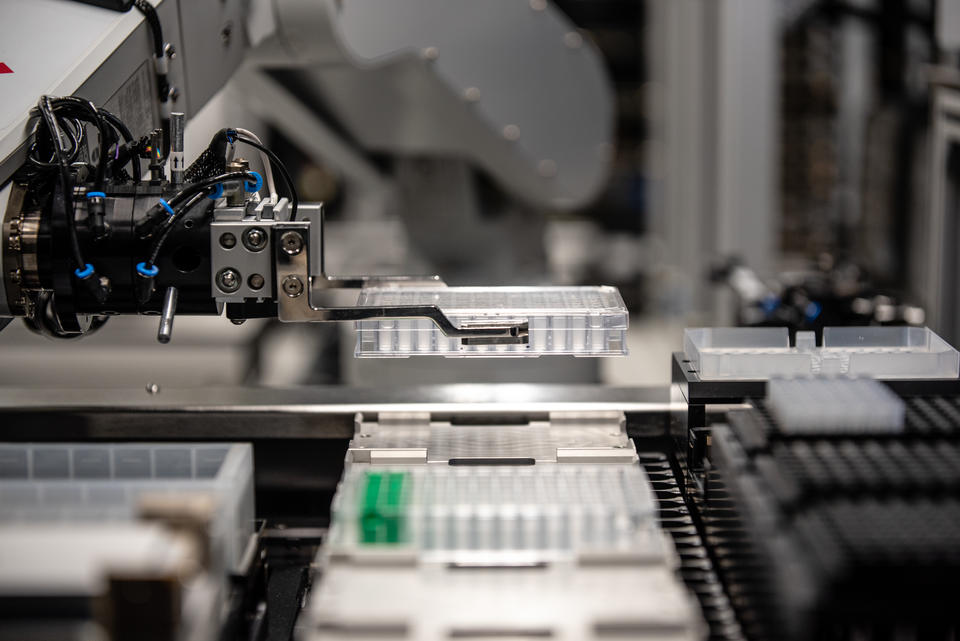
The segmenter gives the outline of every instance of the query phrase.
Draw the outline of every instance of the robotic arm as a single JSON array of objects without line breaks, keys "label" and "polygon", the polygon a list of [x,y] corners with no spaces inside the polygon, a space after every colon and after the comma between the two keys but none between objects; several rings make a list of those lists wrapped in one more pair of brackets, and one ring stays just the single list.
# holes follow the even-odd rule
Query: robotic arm
[{"label": "robotic arm", "polygon": [[[2,228],[3,294],[0,315],[22,317],[33,329],[53,337],[78,337],[103,325],[110,316],[120,314],[160,315],[158,340],[168,342],[175,314],[225,314],[236,322],[256,316],[297,322],[352,321],[373,318],[427,318],[445,334],[470,345],[527,342],[526,323],[455,324],[437,306],[323,307],[316,301],[324,289],[360,288],[370,284],[443,286],[439,277],[343,278],[326,275],[323,257],[323,212],[320,204],[299,203],[293,184],[278,158],[248,131],[224,127],[190,168],[183,165],[184,113],[173,113],[169,126],[138,132],[109,110],[80,98],[43,96],[29,113],[22,145],[26,157],[13,176]],[[555,207],[578,206],[600,189],[607,171],[612,117],[609,89],[597,54],[563,18],[543,2],[488,2],[273,0],[264,48],[280,48],[289,63],[327,70],[332,108],[365,148],[393,153],[460,155],[487,169],[506,189],[529,202]],[[264,182],[234,151],[241,144],[267,157],[267,193],[262,194]],[[156,7],[176,12],[181,26],[205,10],[190,2],[162,1]],[[207,61],[191,55],[191,43],[183,42],[188,77],[204,70]],[[285,198],[279,198],[271,176],[275,168],[285,179]],[[97,3],[124,11],[131,2]],[[264,2],[252,2],[250,13],[262,13]],[[18,155],[10,153],[2,164],[8,168]]]}]

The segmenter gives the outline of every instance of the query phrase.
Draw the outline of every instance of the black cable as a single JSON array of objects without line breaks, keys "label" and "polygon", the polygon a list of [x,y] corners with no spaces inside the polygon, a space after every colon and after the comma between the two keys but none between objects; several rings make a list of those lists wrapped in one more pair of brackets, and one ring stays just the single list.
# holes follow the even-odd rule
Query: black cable
[{"label": "black cable", "polygon": [[152,244],[150,253],[146,264],[153,267],[163,245],[174,228],[177,221],[197,204],[197,203],[208,195],[203,191],[195,194],[184,204],[177,209],[175,214],[169,218],[169,222],[161,233]]},{"label": "black cable", "polygon": [[285,166],[279,158],[273,151],[261,144],[247,137],[238,134],[236,140],[251,146],[265,153],[270,159],[273,165],[277,167],[286,185],[291,201],[291,212],[290,221],[295,221],[298,209],[299,198],[293,182]]},{"label": "black cable", "polygon": [[[81,150],[84,136],[82,122],[89,122],[97,127],[100,156],[97,164],[95,178],[95,188],[98,192],[103,190],[108,152],[111,140],[105,122],[98,109],[92,102],[72,96],[54,98],[46,95],[41,101],[47,104],[57,126],[59,138],[57,145],[61,154],[68,159],[68,166],[76,161]],[[46,132],[39,125],[34,131],[35,144],[43,139],[44,132],[53,139],[53,133],[45,117],[43,121]],[[71,139],[74,147],[68,152],[62,147],[62,138],[64,131]],[[42,168],[52,168],[52,166],[31,155],[31,163]],[[71,132],[69,123],[76,123],[76,136]]]},{"label": "black cable", "polygon": [[149,267],[153,266],[166,240],[179,220],[188,211],[200,200],[207,195],[207,191],[224,182],[236,180],[247,181],[256,180],[256,176],[250,172],[236,171],[209,178],[189,185],[172,197],[166,202],[174,212],[163,222],[163,228],[158,234],[152,245],[148,259],[145,263]]},{"label": "black cable", "polygon": [[86,269],[86,262],[84,261],[77,234],[72,195],[72,187],[70,183],[70,169],[64,153],[60,128],[56,118],[50,96],[42,96],[38,105],[38,109],[52,137],[54,152],[58,161],[64,208],[72,252],[78,269],[82,270]]},{"label": "black cable", "polygon": [[[104,120],[113,127],[125,143],[134,143],[135,141],[129,129],[126,124],[110,111],[100,108],[99,110]],[[132,152],[130,160],[134,181],[141,182],[142,174],[139,157]]]},{"label": "black cable", "polygon": [[99,155],[95,180],[95,187],[96,191],[102,191],[104,186],[107,157],[110,145],[105,122],[100,111],[91,101],[72,96],[66,96],[56,100],[54,104],[55,111],[67,105],[71,105],[84,112],[91,118],[92,123],[97,126]]},{"label": "black cable", "polygon": [[[105,123],[98,109],[91,102],[71,96],[56,98],[46,96],[49,107],[57,124],[60,137],[59,144],[60,154],[67,159],[68,166],[77,161],[86,134],[81,122],[88,122],[97,126],[98,136],[98,147],[100,152],[95,175],[96,190],[102,191],[105,181],[106,164],[111,138]],[[54,169],[60,158],[55,155],[49,162],[37,157],[38,148],[47,136],[53,141],[53,134],[48,123],[44,117],[33,131],[34,140],[27,160],[36,167],[42,169]],[[65,133],[73,145],[69,151],[63,148],[63,137]]]},{"label": "black cable", "polygon": [[154,43],[155,55],[159,58],[164,55],[163,48],[163,42],[162,27],[158,16],[155,9],[150,3],[145,0],[135,0],[134,5],[144,16],[151,30]]},{"label": "black cable", "polygon": [[[55,150],[51,147],[48,161],[38,157],[39,148],[44,141],[49,140],[52,146],[53,139],[47,128],[44,118],[39,118],[31,133],[31,144],[29,148],[27,157],[28,163],[38,170],[58,170],[59,162]],[[63,131],[71,141],[71,146],[69,150],[64,149],[63,152],[69,165],[76,162],[85,140],[85,129],[79,119],[69,119],[60,123]]]},{"label": "black cable", "polygon": [[134,5],[144,16],[151,30],[154,44],[155,60],[155,69],[157,80],[158,99],[161,107],[161,125],[164,141],[163,156],[165,159],[169,155],[170,121],[168,100],[169,102],[170,87],[167,76],[167,62],[165,58],[162,26],[158,15],[154,7],[146,0],[135,0]]}]

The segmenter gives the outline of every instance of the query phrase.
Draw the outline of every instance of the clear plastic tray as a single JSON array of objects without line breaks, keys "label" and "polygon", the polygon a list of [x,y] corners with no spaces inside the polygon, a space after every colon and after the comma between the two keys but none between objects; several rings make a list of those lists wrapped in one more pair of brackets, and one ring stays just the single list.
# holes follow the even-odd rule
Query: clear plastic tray
[{"label": "clear plastic tray", "polygon": [[692,368],[704,380],[764,380],[772,377],[815,376],[847,376],[895,379],[916,378],[957,378],[960,367],[960,353],[928,328],[904,327],[845,327],[824,329],[823,347],[817,347],[813,332],[797,332],[795,345],[791,347],[787,328],[698,328],[685,330],[684,350]]},{"label": "clear plastic tray", "polygon": [[24,444],[0,443],[0,521],[7,523],[61,523],[129,521],[137,517],[139,497],[144,494],[211,492],[217,501],[217,512],[211,533],[212,553],[229,569],[237,569],[254,527],[253,462],[250,444],[213,444],[193,443],[171,444]]},{"label": "clear plastic tray", "polygon": [[656,516],[656,502],[644,471],[635,464],[618,465],[470,466],[351,467],[346,470],[332,506],[332,522],[326,548],[331,556],[381,556],[384,551],[411,552],[419,558],[437,553],[447,561],[479,555],[487,562],[502,557],[516,558],[516,553],[531,553],[536,561],[592,554],[635,556],[663,561],[665,552]]},{"label": "clear plastic tray", "polygon": [[487,288],[467,287],[399,288],[366,288],[361,291],[357,306],[435,305],[439,307],[455,325],[487,321],[529,323],[529,342],[525,344],[483,345],[462,345],[460,339],[445,336],[429,319],[383,319],[359,321],[356,356],[363,358],[395,358],[416,355],[439,355],[449,357],[481,356],[534,357],[545,355],[569,355],[590,357],[623,355],[627,353],[625,334],[628,324],[628,312],[617,289],[612,287],[501,287]]}]

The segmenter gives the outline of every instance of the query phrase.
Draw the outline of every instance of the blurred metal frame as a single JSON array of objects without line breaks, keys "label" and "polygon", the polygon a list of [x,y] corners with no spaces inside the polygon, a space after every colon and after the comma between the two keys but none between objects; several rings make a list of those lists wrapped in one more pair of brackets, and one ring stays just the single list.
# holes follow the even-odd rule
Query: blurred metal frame
[{"label": "blurred metal frame", "polygon": [[653,231],[664,240],[666,254],[680,278],[672,281],[679,289],[670,296],[686,307],[675,311],[711,313],[719,324],[729,323],[733,311],[719,298],[713,301],[705,276],[716,257],[736,255],[761,273],[772,269],[776,234],[778,167],[777,158],[779,70],[777,35],[780,25],[780,3],[763,0],[650,0],[649,50],[652,83],[648,92],[648,109],[654,116],[654,140],[647,162],[656,178],[653,184]]},{"label": "blurred metal frame", "polygon": [[915,230],[913,244],[915,259],[912,266],[914,290],[921,294],[923,304],[927,311],[927,324],[950,342],[955,342],[960,335],[960,313],[955,302],[960,294],[960,283],[958,279],[956,249],[960,231],[955,219],[960,205],[960,186],[956,177],[957,154],[960,149],[960,74],[951,69],[941,67],[933,70],[932,79],[931,155],[930,198],[926,215],[920,217]]}]

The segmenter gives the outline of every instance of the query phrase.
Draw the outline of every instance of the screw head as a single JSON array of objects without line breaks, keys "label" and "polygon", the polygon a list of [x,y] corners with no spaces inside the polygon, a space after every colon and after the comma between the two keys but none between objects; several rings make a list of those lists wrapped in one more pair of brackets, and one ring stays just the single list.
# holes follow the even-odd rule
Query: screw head
[{"label": "screw head", "polygon": [[241,282],[240,274],[234,269],[228,266],[217,273],[216,282],[219,289],[226,293],[232,293],[239,289]]},{"label": "screw head", "polygon": [[284,252],[291,256],[299,254],[302,251],[304,243],[302,236],[298,232],[292,231],[287,231],[281,235],[281,245]]},{"label": "screw head", "polygon": [[241,318],[232,318],[234,319],[230,319],[231,323],[235,325],[235,326],[239,326],[245,323],[247,319]]},{"label": "screw head", "polygon": [[258,252],[266,248],[268,236],[264,229],[257,227],[253,227],[243,231],[242,239],[244,247],[250,251],[254,252]]},{"label": "screw head", "polygon": [[255,273],[248,278],[248,284],[251,289],[255,290],[259,290],[265,285],[265,280],[263,276],[259,274]]},{"label": "screw head", "polygon": [[293,298],[300,296],[303,291],[303,283],[297,276],[287,276],[282,283],[282,289],[287,296]]},{"label": "screw head", "polygon": [[148,394],[153,395],[160,393],[160,386],[156,383],[150,382],[145,385],[145,390]]},{"label": "screw head", "polygon": [[572,49],[579,49],[583,44],[583,37],[578,31],[570,31],[564,35],[563,40],[565,47]]},{"label": "screw head", "polygon": [[237,242],[237,238],[234,234],[230,232],[226,232],[221,235],[219,240],[220,245],[225,249],[231,249],[236,246]]}]

